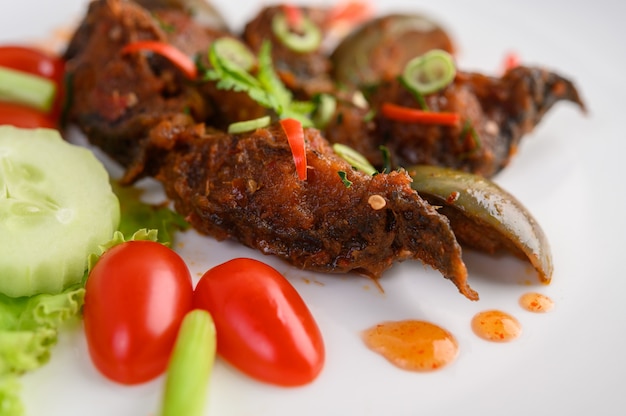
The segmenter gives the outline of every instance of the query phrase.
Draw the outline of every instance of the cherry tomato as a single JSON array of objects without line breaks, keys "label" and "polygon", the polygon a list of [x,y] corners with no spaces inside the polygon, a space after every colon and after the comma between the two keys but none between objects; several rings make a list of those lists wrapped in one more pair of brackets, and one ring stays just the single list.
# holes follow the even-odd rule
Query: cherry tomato
[{"label": "cherry tomato", "polygon": [[32,108],[16,104],[1,102],[0,100],[0,125],[4,125],[7,124],[22,128],[36,128],[40,127],[51,128],[56,128],[57,124],[50,116]]},{"label": "cherry tomato", "polygon": [[276,269],[254,259],[237,258],[208,270],[199,281],[194,292],[194,307],[210,311],[215,323],[217,338],[217,351],[221,357],[248,375],[258,380],[282,386],[295,386],[307,384],[314,380],[322,369],[325,358],[325,349],[321,333],[310,311],[294,287]]},{"label": "cherry tomato", "polygon": [[62,110],[64,98],[64,88],[65,64],[64,60],[60,57],[33,47],[16,45],[4,45],[0,47],[0,66],[25,72],[52,80],[56,85],[57,92],[54,104],[50,113],[51,119],[56,120],[59,118]]},{"label": "cherry tomato", "polygon": [[104,375],[114,381],[125,384],[135,384],[147,381],[163,373],[166,368],[181,321],[187,312],[191,310],[193,295],[193,286],[189,270],[181,257],[171,249],[159,243],[150,241],[129,241],[113,247],[103,254],[91,271],[87,280],[84,308],[84,325],[89,353],[96,368]]}]

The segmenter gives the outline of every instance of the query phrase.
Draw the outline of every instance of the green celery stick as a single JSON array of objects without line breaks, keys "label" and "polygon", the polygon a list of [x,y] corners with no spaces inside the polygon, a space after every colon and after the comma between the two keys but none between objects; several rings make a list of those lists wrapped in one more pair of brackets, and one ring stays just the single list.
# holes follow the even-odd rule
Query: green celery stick
[{"label": "green celery stick", "polygon": [[177,338],[167,369],[161,416],[202,416],[206,402],[207,390],[216,352],[216,336],[214,323],[210,314],[206,310],[195,309],[188,313],[183,320]]}]

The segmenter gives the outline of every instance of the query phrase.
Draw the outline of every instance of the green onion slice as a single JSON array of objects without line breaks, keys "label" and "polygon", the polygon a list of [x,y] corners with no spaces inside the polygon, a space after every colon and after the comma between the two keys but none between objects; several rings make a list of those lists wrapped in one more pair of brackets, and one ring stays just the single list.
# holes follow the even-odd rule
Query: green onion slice
[{"label": "green onion slice", "polygon": [[224,67],[231,69],[241,69],[245,71],[250,71],[256,64],[256,59],[254,55],[246,45],[237,39],[232,37],[222,37],[213,42],[212,47],[217,58]]},{"label": "green onion slice", "polygon": [[271,120],[270,116],[264,116],[259,118],[243,121],[233,123],[228,126],[228,134],[238,134],[247,132],[255,130],[259,128],[267,127],[270,124]]},{"label": "green onion slice", "polygon": [[56,87],[54,82],[45,78],[8,68],[0,67],[0,100],[7,102],[24,105],[47,113],[51,109],[56,93]]},{"label": "green onion slice", "polygon": [[336,111],[337,103],[336,99],[331,95],[323,93],[316,97],[317,107],[314,114],[314,123],[317,128],[325,128],[331,120]]},{"label": "green onion slice", "polygon": [[297,52],[304,53],[311,52],[317,49],[320,45],[322,41],[322,34],[320,29],[311,19],[306,16],[302,16],[300,27],[295,30],[291,28],[288,21],[285,13],[279,12],[272,18],[272,29],[277,38],[285,45],[292,50]]},{"label": "green onion slice", "polygon": [[361,154],[355,150],[348,146],[340,143],[334,143],[333,146],[333,150],[342,158],[347,162],[354,168],[366,174],[373,175],[377,173],[377,171],[365,157]]},{"label": "green onion slice", "polygon": [[437,91],[445,87],[452,82],[456,74],[456,69],[453,58],[449,53],[443,50],[436,49],[419,56],[409,61],[405,67],[401,77],[404,85],[411,90],[420,94],[429,94]]}]

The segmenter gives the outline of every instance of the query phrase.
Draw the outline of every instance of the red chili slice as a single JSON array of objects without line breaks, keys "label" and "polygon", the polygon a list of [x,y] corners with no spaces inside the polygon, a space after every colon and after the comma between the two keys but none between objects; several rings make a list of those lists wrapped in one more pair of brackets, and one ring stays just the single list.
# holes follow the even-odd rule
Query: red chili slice
[{"label": "red chili slice", "polygon": [[304,138],[304,131],[302,125],[297,119],[287,118],[279,121],[287,137],[289,145],[291,149],[296,167],[296,171],[300,180],[306,180],[307,176],[307,169],[306,152]]},{"label": "red chili slice", "polygon": [[197,68],[194,61],[188,56],[172,45],[168,43],[160,41],[148,41],[137,41],[129,43],[123,47],[122,52],[124,54],[132,53],[142,51],[149,51],[163,56],[169,60],[190,79],[195,79],[197,76]]},{"label": "red chili slice", "polygon": [[460,116],[458,113],[426,111],[397,105],[390,103],[383,103],[381,110],[381,114],[386,118],[397,121],[411,123],[434,124],[454,126],[460,122]]}]

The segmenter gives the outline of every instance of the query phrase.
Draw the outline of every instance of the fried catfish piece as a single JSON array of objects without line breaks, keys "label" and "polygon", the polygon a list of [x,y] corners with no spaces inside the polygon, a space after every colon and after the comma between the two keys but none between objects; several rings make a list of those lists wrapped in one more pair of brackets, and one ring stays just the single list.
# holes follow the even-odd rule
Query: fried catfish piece
[{"label": "fried catfish piece", "polygon": [[121,0],[98,0],[91,3],[85,17],[70,42],[65,54],[67,73],[70,80],[68,121],[76,123],[94,145],[98,146],[127,169],[126,181],[131,182],[152,172],[144,171],[152,157],[146,154],[148,133],[163,120],[176,120],[179,125],[194,124],[210,117],[213,110],[210,104],[202,96],[192,81],[188,80],[170,61],[156,54],[142,53],[122,54],[122,48],[129,42],[141,40],[152,40],[170,43],[190,56],[206,50],[207,46],[220,34],[193,21],[191,16],[180,10],[161,10],[157,13],[146,10],[133,2]]},{"label": "fried catfish piece", "polygon": [[[459,72],[452,83],[440,91],[423,97],[430,111],[457,113],[460,117],[460,122],[454,126],[425,124],[391,120],[380,109],[384,103],[391,103],[405,107],[420,109],[420,105],[413,94],[398,80],[383,83],[368,92],[369,108],[347,105],[338,106],[334,117],[324,133],[328,140],[349,145],[358,150],[379,167],[383,161],[379,146],[384,146],[390,151],[392,164],[406,167],[419,164],[442,166],[491,177],[508,165],[517,151],[521,139],[538,125],[553,105],[560,101],[575,102],[584,112],[585,106],[574,84],[556,73],[541,68],[517,67],[507,72],[501,77],[492,77],[477,73]],[[368,122],[366,115],[376,111],[376,117]]]},{"label": "fried catfish piece", "polygon": [[[467,298],[477,300],[479,295],[466,283],[467,272],[461,257],[461,250],[447,220],[410,188],[411,179],[404,170],[371,176],[355,171],[334,153],[326,140],[314,129],[305,129],[308,176],[306,180],[298,180],[293,158],[286,136],[278,124],[246,134],[230,135],[220,132],[205,132],[197,127],[188,130],[177,139],[177,149],[168,153],[158,177],[175,207],[199,232],[221,239],[233,238],[266,254],[276,255],[296,266],[308,270],[343,273],[353,271],[377,278],[395,262],[411,259],[419,260],[439,271],[454,283]],[[345,172],[350,185],[343,183],[339,172]]]},{"label": "fried catfish piece", "polygon": [[[264,8],[252,19],[246,24],[242,35],[243,39],[255,53],[259,51],[264,41],[269,40],[272,46],[271,50],[274,67],[284,83],[300,99],[307,99],[320,92],[331,92],[333,88],[333,82],[330,76],[331,63],[329,58],[322,49],[323,31],[322,23],[324,18],[328,16],[328,12],[321,8],[303,7],[298,7],[299,12],[307,19],[313,23],[320,32],[319,44],[310,50],[300,51],[288,46],[276,33],[273,29],[273,21],[277,15],[284,13],[284,8],[280,5],[272,5]],[[301,35],[291,29],[294,38]]]}]

